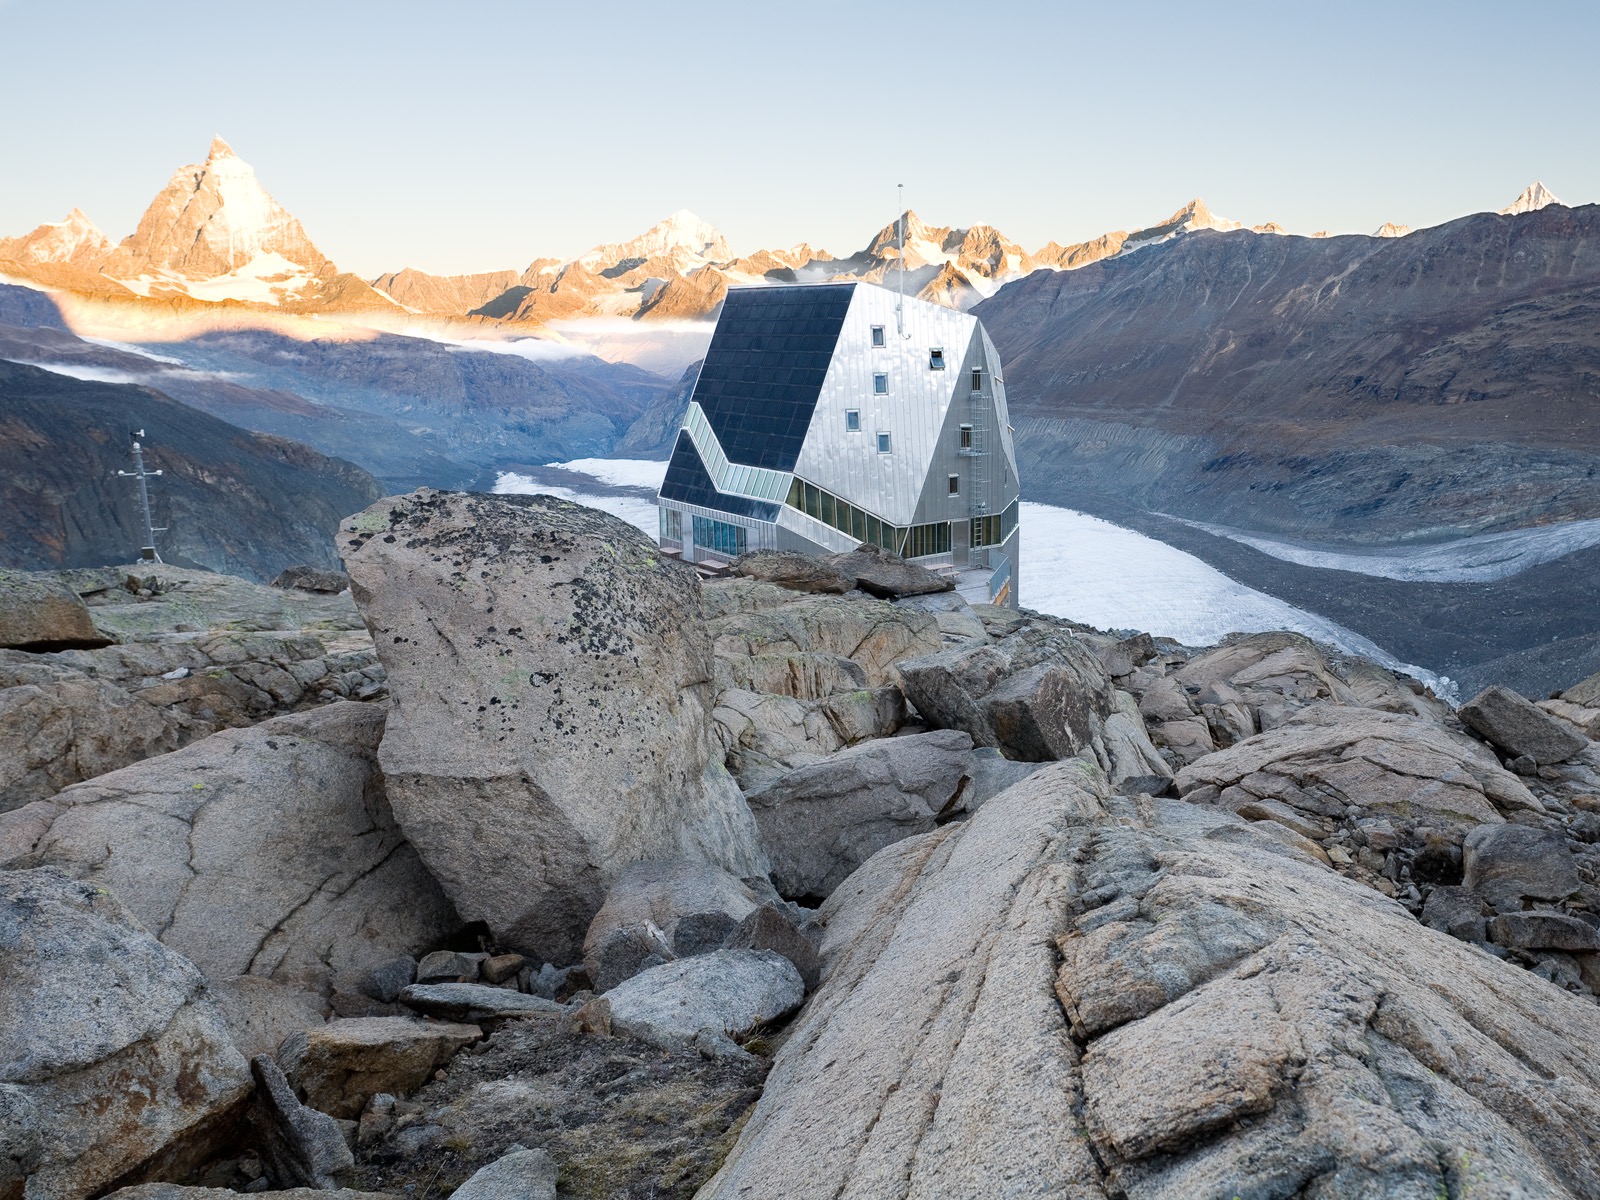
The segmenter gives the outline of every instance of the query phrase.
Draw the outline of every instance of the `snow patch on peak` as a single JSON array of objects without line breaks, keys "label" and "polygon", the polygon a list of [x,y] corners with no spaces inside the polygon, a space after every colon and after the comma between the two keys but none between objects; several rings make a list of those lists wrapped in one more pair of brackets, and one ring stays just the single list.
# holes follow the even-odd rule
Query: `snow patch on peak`
[{"label": "snow patch on peak", "polygon": [[1545,187],[1541,181],[1536,181],[1530,185],[1510,204],[1500,210],[1500,215],[1517,215],[1535,211],[1551,205],[1562,205],[1561,201]]},{"label": "snow patch on peak", "polygon": [[712,225],[688,210],[681,209],[653,225],[638,237],[622,243],[608,243],[597,246],[575,261],[584,268],[609,267],[625,261],[670,258],[680,262],[683,267],[731,260],[733,256],[723,235]]}]

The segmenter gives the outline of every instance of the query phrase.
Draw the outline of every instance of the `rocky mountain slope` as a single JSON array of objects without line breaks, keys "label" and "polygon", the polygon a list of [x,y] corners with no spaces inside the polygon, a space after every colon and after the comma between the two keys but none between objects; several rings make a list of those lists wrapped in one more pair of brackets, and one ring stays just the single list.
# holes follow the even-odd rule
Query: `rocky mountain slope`
[{"label": "rocky mountain slope", "polygon": [[[305,1188],[527,1197],[989,1197],[1113,1197],[1595,1195],[1600,1185],[1600,675],[1539,706],[1495,688],[1454,710],[1419,683],[1289,634],[1259,634],[1202,650],[962,601],[942,580],[889,557],[754,554],[706,584],[615,519],[553,499],[421,492],[383,500],[344,522],[340,539],[373,654],[393,695],[380,706],[312,681],[278,708],[166,754],[125,734],[128,766],[81,757],[81,780],[0,814],[0,1188],[6,1196],[189,1200]],[[194,650],[162,596],[190,579],[171,575],[103,608],[128,644],[65,652],[0,651],[0,738],[17,737],[19,702],[38,720],[97,677],[141,706],[138,676]],[[11,593],[1,630],[67,618],[52,576]],[[265,590],[246,589],[183,621],[235,616]],[[272,638],[261,637],[240,677],[272,681]],[[299,673],[340,679],[325,649]]]},{"label": "rocky mountain slope", "polygon": [[[976,309],[1003,354],[1024,479],[1030,496],[1126,522],[1207,558],[1241,581],[1314,608],[1405,656],[1469,678],[1487,661],[1561,641],[1582,663],[1600,632],[1592,605],[1593,552],[1492,583],[1414,583],[1359,575],[1359,559],[1340,572],[1306,568],[1218,538],[1220,527],[1309,547],[1405,546],[1487,532],[1589,519],[1600,513],[1600,330],[1592,316],[1600,281],[1600,208],[1547,205],[1513,216],[1477,215],[1395,239],[1262,237],[1200,232],[1161,248],[1021,281]],[[1531,688],[1554,687],[1560,680],[1547,674],[1519,681]],[[1190,519],[1200,527],[1178,526],[1158,514]]]},{"label": "rocky mountain slope", "polygon": [[145,541],[134,482],[116,475],[133,467],[129,452],[132,431],[143,428],[147,467],[164,472],[151,486],[160,553],[169,560],[265,580],[295,562],[336,566],[327,538],[344,515],[370,501],[381,489],[369,474],[349,462],[328,458],[300,444],[225,423],[145,387],[87,381],[17,363],[0,361],[0,549],[12,567],[91,566],[127,561]]},{"label": "rocky mountain slope", "polygon": [[263,330],[227,329],[145,347],[78,338],[67,331],[57,308],[42,291],[0,284],[0,359],[35,364],[85,379],[143,384],[231,423],[304,443],[322,452],[352,460],[393,486],[485,486],[498,468],[608,453],[668,386],[664,379],[638,368],[571,353],[532,358],[460,344],[387,334],[309,340]]}]

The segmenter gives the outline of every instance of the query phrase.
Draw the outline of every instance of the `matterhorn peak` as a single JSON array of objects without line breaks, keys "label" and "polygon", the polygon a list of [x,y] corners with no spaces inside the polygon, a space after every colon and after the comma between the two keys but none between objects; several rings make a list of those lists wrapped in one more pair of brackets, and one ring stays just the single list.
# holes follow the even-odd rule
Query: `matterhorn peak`
[{"label": "matterhorn peak", "polygon": [[334,275],[334,268],[310,241],[299,222],[273,199],[250,168],[219,135],[212,140],[205,163],[180,167],[146,211],[135,233],[123,241],[103,266],[104,273],[144,295],[152,279],[196,293],[191,285],[223,276],[237,277],[239,281],[206,289],[204,298],[250,299],[272,302],[291,291],[303,292],[314,277]]},{"label": "matterhorn peak", "polygon": [[1516,215],[1535,211],[1550,205],[1561,205],[1561,201],[1549,191],[1541,181],[1536,181],[1525,189],[1511,204],[1499,210],[1501,215]]}]

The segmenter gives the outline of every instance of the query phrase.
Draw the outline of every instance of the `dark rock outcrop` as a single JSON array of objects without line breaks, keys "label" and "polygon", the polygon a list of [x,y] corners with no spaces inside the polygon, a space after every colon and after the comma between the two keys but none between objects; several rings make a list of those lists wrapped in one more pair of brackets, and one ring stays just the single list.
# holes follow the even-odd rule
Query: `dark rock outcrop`
[{"label": "dark rock outcrop", "polygon": [[336,568],[333,537],[340,519],[382,494],[377,482],[360,468],[282,438],[247,432],[146,388],[84,381],[12,362],[0,362],[0,528],[10,565],[39,569],[125,562],[136,555],[145,538],[136,491],[115,472],[130,469],[130,428],[143,428],[146,467],[164,471],[151,485],[159,551],[170,560],[265,580],[293,562]]}]

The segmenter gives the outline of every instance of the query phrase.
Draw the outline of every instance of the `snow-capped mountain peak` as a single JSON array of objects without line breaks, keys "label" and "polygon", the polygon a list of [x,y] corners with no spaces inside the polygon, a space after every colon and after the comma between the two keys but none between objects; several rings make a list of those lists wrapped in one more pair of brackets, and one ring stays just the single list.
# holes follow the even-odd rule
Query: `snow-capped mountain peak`
[{"label": "snow-capped mountain peak", "polygon": [[1407,236],[1411,231],[1410,226],[1391,222],[1386,222],[1377,229],[1372,236],[1379,238],[1395,238]]},{"label": "snow-capped mountain peak", "polygon": [[269,194],[250,166],[220,136],[213,139],[205,163],[181,166],[144,214],[136,231],[111,254],[101,270],[141,296],[174,289],[205,300],[232,299],[269,303],[304,297],[317,279],[331,277],[336,269],[311,242],[298,220]]},{"label": "snow-capped mountain peak", "polygon": [[687,265],[729,261],[733,257],[725,238],[715,227],[688,210],[678,210],[630,241],[598,245],[575,261],[585,269],[606,268],[623,262],[656,259],[671,259]]},{"label": "snow-capped mountain peak", "polygon": [[74,207],[63,221],[44,224],[22,237],[10,239],[0,238],[0,257],[14,259],[20,262],[42,264],[63,264],[92,269],[110,253],[112,247],[108,237],[79,209]]},{"label": "snow-capped mountain peak", "polygon": [[1510,204],[1500,210],[1500,215],[1516,215],[1535,211],[1550,205],[1561,205],[1561,201],[1549,191],[1541,181],[1536,181],[1530,185]]}]

